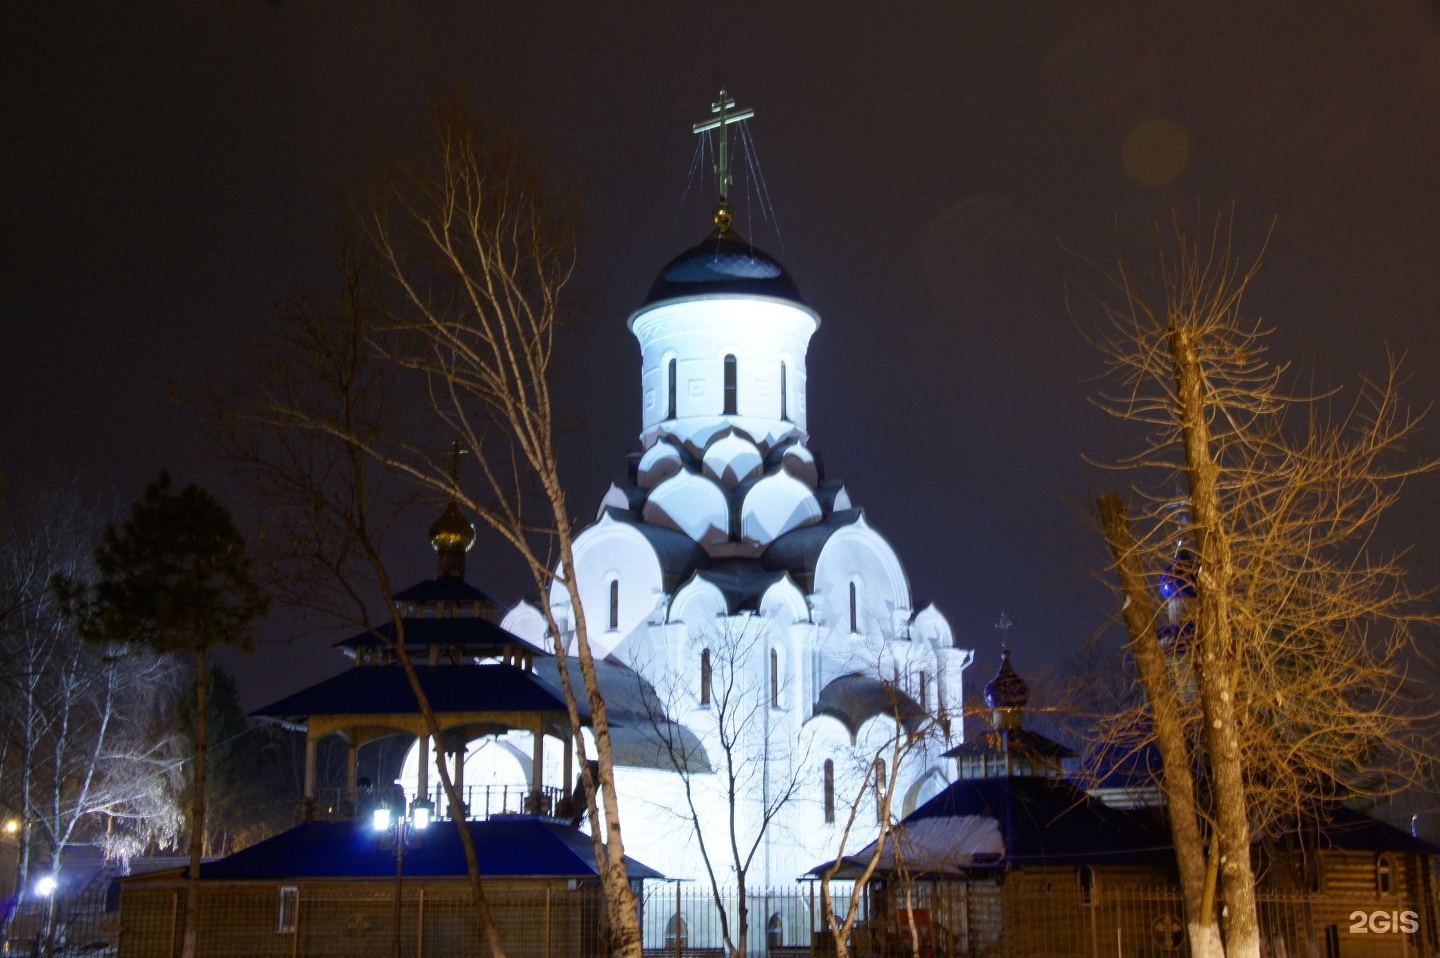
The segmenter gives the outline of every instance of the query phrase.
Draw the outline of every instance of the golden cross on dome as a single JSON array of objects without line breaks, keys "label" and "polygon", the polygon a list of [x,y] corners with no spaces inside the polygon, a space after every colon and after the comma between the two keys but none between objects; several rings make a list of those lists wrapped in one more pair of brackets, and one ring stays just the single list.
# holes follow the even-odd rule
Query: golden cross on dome
[{"label": "golden cross on dome", "polygon": [[754,117],[755,111],[749,108],[737,110],[735,100],[722,88],[717,99],[711,106],[711,111],[716,117],[693,124],[695,135],[718,129],[720,133],[718,148],[718,161],[716,169],[719,187],[719,201],[715,214],[717,224],[724,232],[731,218],[729,211],[728,192],[731,182],[729,162],[728,139],[729,126]]},{"label": "golden cross on dome", "polygon": [[458,489],[459,485],[459,470],[460,456],[470,451],[462,446],[459,439],[452,439],[452,451],[450,476],[453,487]]}]

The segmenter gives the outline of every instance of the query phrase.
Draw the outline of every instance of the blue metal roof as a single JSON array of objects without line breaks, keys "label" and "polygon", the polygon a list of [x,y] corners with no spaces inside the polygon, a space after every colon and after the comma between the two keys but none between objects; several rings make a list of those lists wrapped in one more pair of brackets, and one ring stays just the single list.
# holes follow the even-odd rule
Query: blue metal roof
[{"label": "blue metal roof", "polygon": [[982,816],[997,820],[1005,849],[1004,862],[1012,865],[1135,862],[1171,862],[1171,839],[1158,818],[1150,813],[1119,810],[1108,807],[1063,780],[1039,778],[996,778],[958,781],[907,816],[904,823],[934,818]]},{"label": "blue metal roof", "polygon": [[419,582],[395,594],[394,599],[398,602],[480,602],[492,605],[502,609],[506,608],[482,590],[461,579],[455,578],[438,578]]},{"label": "blue metal roof", "polygon": [[652,285],[644,301],[644,306],[671,299],[701,295],[727,294],[775,297],[804,305],[803,300],[795,283],[779,262],[733,232],[721,233],[715,231],[696,246],[684,251],[665,266]]},{"label": "blue metal roof", "polygon": [[[381,846],[378,834],[364,822],[309,822],[220,860],[201,865],[202,880],[241,881],[355,878],[394,878],[396,865],[394,849]],[[539,817],[518,816],[466,822],[475,845],[482,874],[489,877],[557,877],[583,879],[598,877],[591,838],[573,826]],[[456,823],[438,820],[422,833],[419,846],[404,851],[404,874],[413,877],[464,877],[468,872]],[[630,879],[662,878],[654,869],[627,857]]]},{"label": "blue metal roof", "polygon": [[[469,649],[499,649],[507,645],[528,650],[538,654],[548,654],[542,649],[525,639],[510,632],[492,621],[479,617],[448,617],[436,618],[402,617],[406,648],[425,647],[433,645],[463,647]],[[370,647],[390,647],[397,630],[391,620],[336,643],[334,647],[350,649]]]},{"label": "blue metal roof", "polygon": [[[435,713],[475,712],[565,712],[566,706],[562,691],[535,674],[510,665],[492,664],[484,665],[416,665],[417,675]],[[311,715],[418,714],[418,704],[402,667],[395,665],[355,666],[333,677],[255,711],[251,715],[301,724]],[[582,700],[579,705],[582,716],[588,717],[588,708]]]}]

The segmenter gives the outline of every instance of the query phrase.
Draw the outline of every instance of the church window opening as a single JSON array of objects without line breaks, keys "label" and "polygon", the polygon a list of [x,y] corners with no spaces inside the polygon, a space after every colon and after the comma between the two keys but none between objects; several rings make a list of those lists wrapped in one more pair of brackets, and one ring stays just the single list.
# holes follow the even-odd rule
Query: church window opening
[{"label": "church window opening", "polygon": [[770,704],[772,708],[779,708],[779,666],[778,651],[772,648],[770,652],[770,668],[769,672],[770,686]]},{"label": "church window opening", "polygon": [[737,379],[738,375],[736,355],[730,354],[724,357],[723,403],[723,415],[738,415],[737,386]]},{"label": "church window opening", "polygon": [[618,631],[619,625],[619,613],[620,609],[619,598],[619,592],[620,588],[618,579],[614,579],[610,582],[609,599],[609,620],[608,625],[609,631]]},{"label": "church window opening", "polygon": [[1393,890],[1393,865],[1391,860],[1388,856],[1382,855],[1377,859],[1376,874],[1377,890],[1379,894],[1390,894]]},{"label": "church window opening", "polygon": [[784,943],[783,921],[778,913],[774,913],[768,918],[766,929],[766,938],[767,948],[771,950],[782,948]]},{"label": "church window opening", "polygon": [[780,418],[784,421],[790,421],[788,413],[787,364],[783,360],[780,365]]},{"label": "church window opening", "polygon": [[856,583],[852,582],[849,585],[849,629],[851,633],[858,633],[858,588]]},{"label": "church window opening", "polygon": [[922,710],[929,710],[928,699],[927,674],[922,671],[919,675],[919,703]]},{"label": "church window opening", "polygon": [[876,824],[883,824],[885,816],[885,797],[887,786],[887,767],[884,758],[876,758],[874,768],[875,783]]},{"label": "church window opening", "polygon": [[668,361],[667,398],[667,419],[675,419],[677,414],[677,361],[674,357]]},{"label": "church window opening", "polygon": [[667,950],[672,952],[678,949],[685,949],[688,945],[688,927],[686,921],[678,915],[672,915],[667,923],[665,934],[665,946]]},{"label": "church window opening", "polygon": [[823,767],[823,789],[825,824],[831,824],[835,823],[835,796],[834,763],[832,759],[825,759]]},{"label": "church window opening", "polygon": [[702,650],[700,664],[700,704],[707,707],[711,701],[711,686],[712,674],[710,649]]}]

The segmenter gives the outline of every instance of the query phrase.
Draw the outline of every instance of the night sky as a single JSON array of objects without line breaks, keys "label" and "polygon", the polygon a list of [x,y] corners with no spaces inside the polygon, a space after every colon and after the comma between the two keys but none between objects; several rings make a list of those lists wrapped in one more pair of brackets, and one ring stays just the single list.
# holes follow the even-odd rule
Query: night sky
[{"label": "night sky", "polygon": [[[811,444],[906,563],[917,605],[937,601],[987,678],[999,662],[995,621],[1004,610],[1020,668],[1058,667],[1105,623],[1111,601],[1095,577],[1104,563],[1087,505],[1109,481],[1081,457],[1110,458],[1124,439],[1087,400],[1101,365],[1066,314],[1064,279],[1086,270],[1064,247],[1106,259],[1120,235],[1140,251],[1172,209],[1236,210],[1241,254],[1255,254],[1274,218],[1274,235],[1249,308],[1278,328],[1275,351],[1336,386],[1384,365],[1386,344],[1407,354],[1412,406],[1440,397],[1440,14],[1422,2],[1042,3],[449,3],[382,0],[32,4],[6,22],[0,240],[0,465],[13,493],[73,473],[91,493],[128,503],[161,467],[219,489],[243,520],[248,505],[205,443],[197,415],[168,396],[235,371],[235,356],[274,320],[275,305],[330,283],[347,204],[384,142],[420,131],[428,100],[457,86],[525,127],[584,198],[588,222],[579,281],[587,312],[565,342],[565,412],[585,421],[566,449],[575,512],[590,517],[639,433],[638,349],[624,324],[663,263],[707,232],[711,189],[701,184],[681,206],[699,121],[722,84],[759,115],[751,124],[780,228],[740,216],[739,229],[785,264],[823,321],[808,356]],[[325,639],[279,621],[256,657],[230,660],[253,707],[342,666]],[[1419,584],[1440,583],[1440,477],[1413,481],[1386,531],[1391,542],[1414,543],[1409,563]],[[534,590],[497,542],[483,534],[470,561],[471,578],[508,601]],[[399,582],[431,574],[430,551],[420,534],[393,546]],[[1412,452],[1440,454],[1440,427],[1433,423]]]}]

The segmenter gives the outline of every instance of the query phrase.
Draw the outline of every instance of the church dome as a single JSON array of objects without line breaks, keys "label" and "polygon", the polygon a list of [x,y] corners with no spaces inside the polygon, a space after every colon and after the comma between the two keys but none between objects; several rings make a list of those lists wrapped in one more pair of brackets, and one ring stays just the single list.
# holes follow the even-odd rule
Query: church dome
[{"label": "church dome", "polygon": [[794,281],[779,262],[732,231],[716,229],[699,244],[683,252],[668,263],[651,286],[642,308],[662,301],[706,295],[729,294],[770,297],[792,301],[803,306],[804,302]]},{"label": "church dome", "polygon": [[468,551],[474,543],[476,534],[474,527],[462,514],[457,503],[452,500],[443,513],[430,527],[429,534],[433,548],[438,552],[458,552]]},{"label": "church dome", "polygon": [[1030,690],[1027,683],[1014,669],[1010,661],[1010,651],[1005,648],[1002,652],[1002,664],[996,675],[984,688],[985,702],[993,709],[1002,710],[1021,709],[1027,704]]}]

